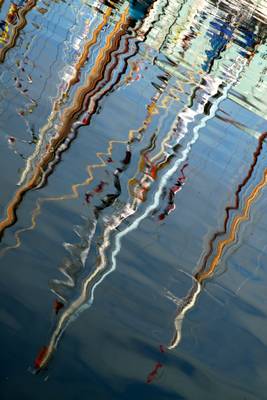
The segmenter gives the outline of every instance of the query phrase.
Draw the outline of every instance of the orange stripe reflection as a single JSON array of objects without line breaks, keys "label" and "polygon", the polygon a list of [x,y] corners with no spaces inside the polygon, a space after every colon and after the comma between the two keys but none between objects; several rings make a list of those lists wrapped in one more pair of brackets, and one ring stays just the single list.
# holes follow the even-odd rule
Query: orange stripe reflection
[{"label": "orange stripe reflection", "polygon": [[175,332],[168,349],[174,349],[178,345],[181,339],[182,324],[186,313],[195,305],[205,280],[211,278],[220,262],[225,249],[237,240],[237,232],[241,223],[246,221],[249,219],[251,207],[267,184],[267,168],[264,169],[262,179],[253,189],[249,196],[245,199],[243,208],[239,215],[236,215],[230,225],[229,230],[229,234],[227,238],[219,240],[215,254],[211,260],[210,266],[206,269],[207,262],[213,251],[213,243],[215,239],[227,232],[227,226],[230,216],[229,211],[238,209],[240,200],[239,195],[242,189],[248,182],[252,176],[254,170],[262,150],[264,141],[267,137],[267,133],[265,133],[260,136],[257,148],[253,155],[253,161],[246,176],[235,192],[235,206],[226,206],[226,215],[224,223],[224,230],[215,233],[210,241],[209,250],[204,259],[203,263],[199,266],[198,270],[193,277],[193,284],[187,295],[182,299],[180,308],[178,308],[174,322],[175,328]]},{"label": "orange stripe reflection", "polygon": [[[97,83],[101,80],[105,66],[109,63],[112,52],[117,48],[121,37],[125,32],[128,25],[126,22],[128,9],[126,9],[110,34],[108,36],[104,48],[100,50],[94,66],[91,71],[84,86],[83,86],[76,91],[72,105],[65,110],[62,116],[62,122],[55,137],[54,136],[48,145],[45,153],[40,162],[36,165],[34,173],[28,183],[23,186],[17,191],[7,207],[7,217],[0,222],[0,238],[3,234],[5,229],[13,224],[16,220],[16,209],[21,202],[25,194],[29,191],[37,187],[41,180],[44,172],[53,158],[58,148],[70,132],[73,123],[82,111],[83,102],[88,93],[96,87]],[[108,15],[106,15],[94,34],[93,41],[97,34],[103,27],[107,21]]]},{"label": "orange stripe reflection", "polygon": [[252,205],[255,201],[259,195],[261,191],[265,186],[267,182],[267,169],[265,169],[262,180],[257,184],[249,196],[246,200],[243,210],[241,214],[235,217],[230,227],[229,237],[227,239],[220,241],[217,247],[217,251],[211,262],[209,269],[199,274],[197,274],[196,278],[198,281],[200,283],[209,278],[214,272],[217,266],[220,261],[224,248],[229,245],[235,241],[237,236],[237,230],[240,224],[245,221],[249,219],[249,215],[250,209]]}]

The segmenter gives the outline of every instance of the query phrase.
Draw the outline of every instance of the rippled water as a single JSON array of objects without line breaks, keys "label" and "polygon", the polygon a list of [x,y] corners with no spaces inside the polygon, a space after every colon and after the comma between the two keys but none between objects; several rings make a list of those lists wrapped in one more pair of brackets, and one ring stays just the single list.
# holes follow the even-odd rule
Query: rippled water
[{"label": "rippled water", "polygon": [[266,137],[267,5],[263,0],[233,2],[198,0],[89,1],[33,0],[13,2],[2,0],[0,15],[0,164],[1,168],[0,227],[1,298],[0,315],[1,358],[0,387],[1,399],[82,399],[187,399],[238,400],[267,399],[266,295],[267,221],[265,210],[267,176]]}]

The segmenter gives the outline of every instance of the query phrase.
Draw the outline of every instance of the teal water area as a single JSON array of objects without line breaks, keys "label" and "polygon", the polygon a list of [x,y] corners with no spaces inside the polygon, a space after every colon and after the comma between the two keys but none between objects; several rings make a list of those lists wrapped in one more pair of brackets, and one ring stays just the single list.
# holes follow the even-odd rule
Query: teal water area
[{"label": "teal water area", "polygon": [[1,343],[0,400],[62,399],[219,400],[267,400],[266,294],[267,220],[265,211],[267,178],[266,135],[267,8],[263,0],[233,2],[198,0],[123,1],[1,0],[0,5],[0,225],[0,336]]}]

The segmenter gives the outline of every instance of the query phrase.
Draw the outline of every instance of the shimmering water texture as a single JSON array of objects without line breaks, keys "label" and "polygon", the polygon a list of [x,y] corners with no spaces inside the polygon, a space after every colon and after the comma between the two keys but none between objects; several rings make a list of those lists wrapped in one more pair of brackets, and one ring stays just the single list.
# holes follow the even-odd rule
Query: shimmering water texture
[{"label": "shimmering water texture", "polygon": [[0,156],[1,169],[0,232],[1,293],[0,323],[1,351],[0,388],[1,399],[91,398],[97,400],[116,399],[267,400],[266,294],[267,220],[265,211],[267,176],[266,139],[267,3],[261,0],[233,2],[197,0],[64,1],[60,0],[17,1],[1,0],[0,5]]}]

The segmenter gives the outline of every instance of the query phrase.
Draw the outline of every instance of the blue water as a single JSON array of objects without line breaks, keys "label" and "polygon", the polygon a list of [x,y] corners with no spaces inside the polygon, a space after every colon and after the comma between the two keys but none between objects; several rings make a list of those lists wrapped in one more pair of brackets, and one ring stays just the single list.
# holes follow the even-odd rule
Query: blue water
[{"label": "blue water", "polygon": [[96,400],[116,399],[267,400],[266,300],[267,222],[265,210],[267,177],[266,140],[266,63],[267,10],[263,1],[231,3],[201,0],[123,1],[22,1],[15,4],[5,0],[0,4],[0,166],[1,170],[0,225],[0,325],[1,350],[0,389],[1,399],[44,399],[48,397],[69,400],[88,398]]}]

